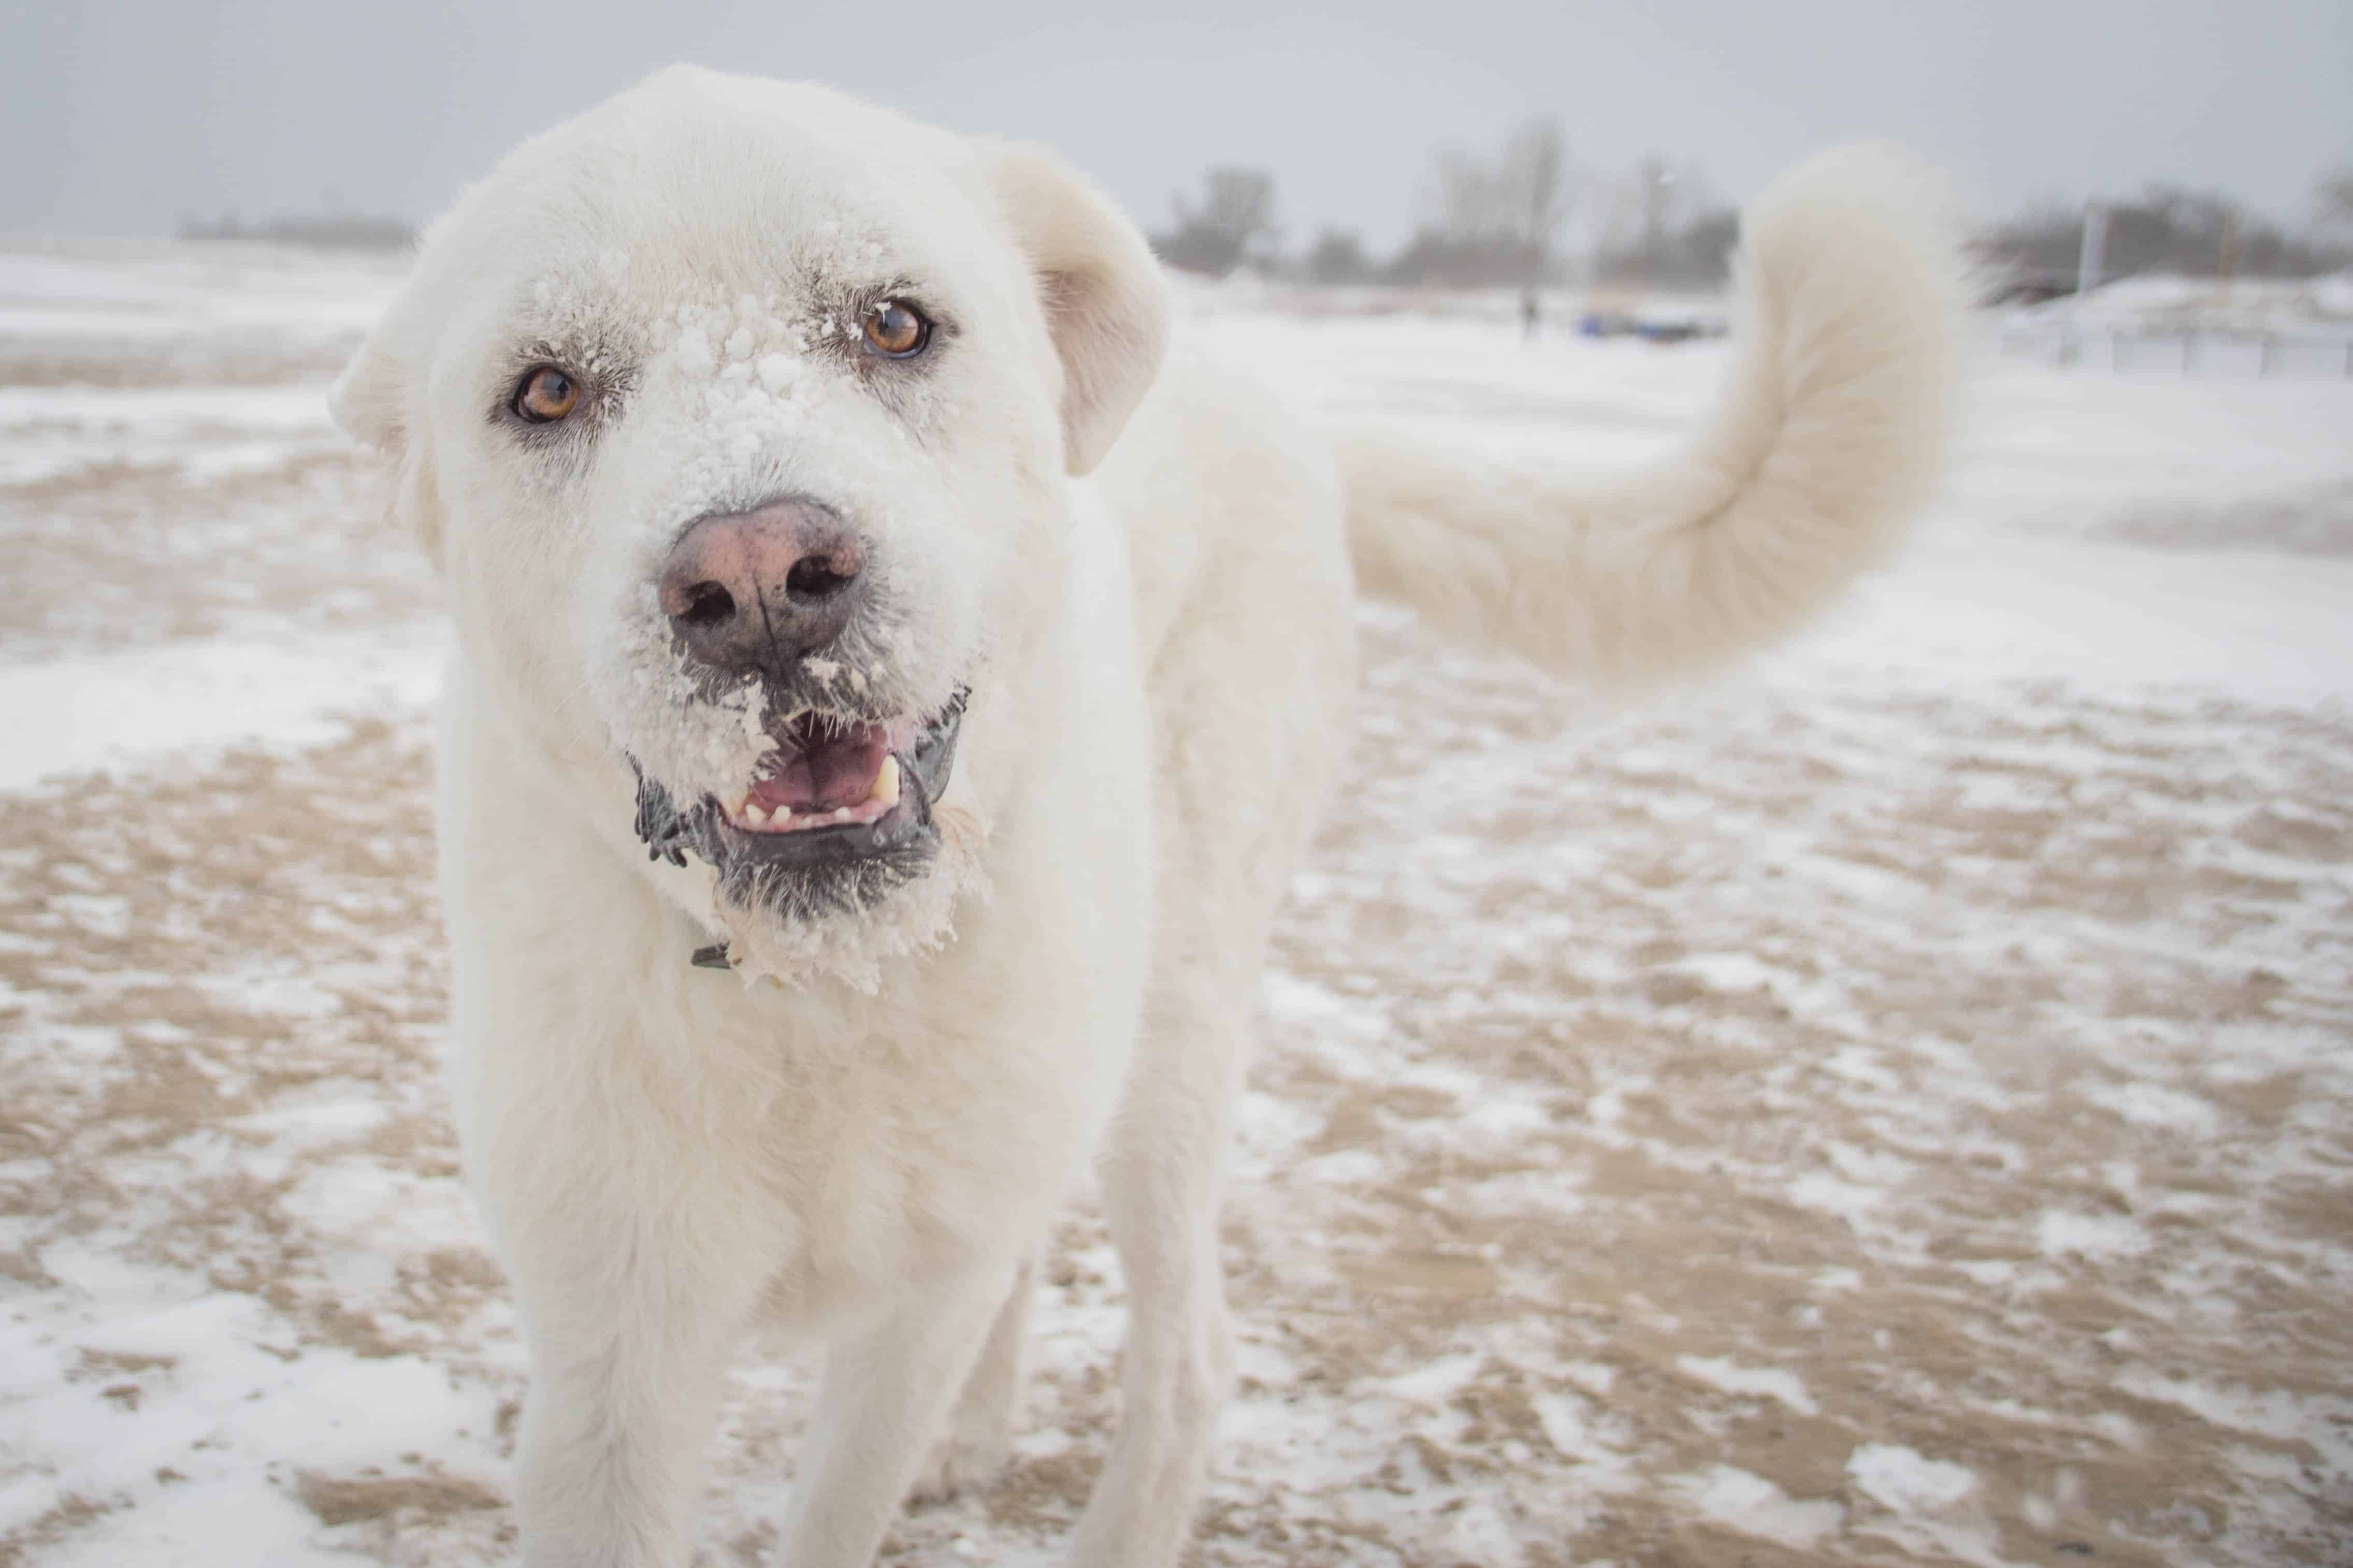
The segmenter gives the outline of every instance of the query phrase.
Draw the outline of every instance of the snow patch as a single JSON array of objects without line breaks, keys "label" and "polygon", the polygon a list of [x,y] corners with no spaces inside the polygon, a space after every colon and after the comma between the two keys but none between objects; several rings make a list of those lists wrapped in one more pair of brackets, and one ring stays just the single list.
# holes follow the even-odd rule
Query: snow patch
[{"label": "snow patch", "polygon": [[1846,1518],[1844,1507],[1833,1500],[1795,1500],[1770,1480],[1734,1466],[1718,1464],[1697,1475],[1677,1478],[1676,1485],[1694,1507],[1705,1516],[1739,1532],[1772,1542],[1792,1551],[1806,1551],[1840,1528]]},{"label": "snow patch", "polygon": [[1727,1357],[1704,1358],[1687,1354],[1679,1357],[1676,1365],[1683,1373],[1730,1394],[1773,1398],[1799,1415],[1818,1415],[1820,1408],[1807,1392],[1799,1377],[1783,1369],[1742,1367]]},{"label": "snow patch", "polygon": [[1907,1446],[1880,1443],[1861,1444],[1851,1452],[1845,1470],[1859,1490],[1877,1503],[1899,1514],[1934,1512],[1953,1507],[1976,1489],[1979,1481],[1973,1471],[1963,1466],[1926,1457]]}]

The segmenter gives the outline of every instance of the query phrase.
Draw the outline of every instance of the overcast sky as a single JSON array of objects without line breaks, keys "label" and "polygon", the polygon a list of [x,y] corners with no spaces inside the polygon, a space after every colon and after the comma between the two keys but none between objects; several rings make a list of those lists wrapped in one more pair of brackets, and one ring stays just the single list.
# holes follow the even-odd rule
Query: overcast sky
[{"label": "overcast sky", "polygon": [[1327,223],[1359,229],[1383,247],[1409,230],[1434,145],[1488,146],[1530,114],[1558,116],[1586,168],[1617,172],[1649,151],[1704,166],[1715,188],[1739,197],[1814,144],[1859,132],[1894,134],[1945,165],[1980,211],[2006,211],[2031,198],[2130,192],[2155,179],[2223,188],[2281,217],[2301,222],[2317,174],[2353,160],[2353,0],[1652,0],[1651,4],[1371,0],[1321,9],[1270,1],[1184,0],[1116,18],[1109,7],[1007,0],[995,4],[560,0],[11,0],[0,24],[0,232],[165,233],[179,216],[316,211],[324,204],[417,219],[428,216],[515,140],[672,60],[827,80],[953,127],[1030,137],[1060,147],[1154,226],[1208,163],[1256,163],[1276,174],[1279,214],[1293,244]]}]

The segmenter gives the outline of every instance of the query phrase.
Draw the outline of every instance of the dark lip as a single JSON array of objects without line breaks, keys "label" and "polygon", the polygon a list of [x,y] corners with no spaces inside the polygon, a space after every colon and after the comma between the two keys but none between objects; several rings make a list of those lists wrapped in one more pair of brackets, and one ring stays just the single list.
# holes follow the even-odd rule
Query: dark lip
[{"label": "dark lip", "polygon": [[636,833],[649,847],[649,857],[683,866],[690,851],[721,870],[731,862],[765,867],[803,868],[841,864],[887,854],[936,835],[931,814],[950,776],[969,689],[959,688],[943,712],[924,724],[903,751],[893,752],[901,767],[902,796],[900,805],[874,822],[842,824],[785,834],[751,834],[730,826],[717,800],[707,795],[693,805],[681,810],[665,786],[638,773]]}]

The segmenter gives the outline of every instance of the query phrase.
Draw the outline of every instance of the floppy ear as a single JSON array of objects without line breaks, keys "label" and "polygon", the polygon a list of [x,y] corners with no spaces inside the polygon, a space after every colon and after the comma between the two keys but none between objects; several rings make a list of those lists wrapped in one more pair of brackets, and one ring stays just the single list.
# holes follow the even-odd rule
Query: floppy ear
[{"label": "floppy ear", "polygon": [[394,347],[397,303],[348,363],[328,393],[329,411],[338,426],[356,440],[384,456],[392,464],[393,482],[387,508],[394,518],[411,529],[437,572],[440,567],[441,523],[428,442],[422,432],[412,428],[408,408],[414,369]]},{"label": "floppy ear", "polygon": [[1168,344],[1169,308],[1165,276],[1140,232],[1112,203],[1059,159],[1034,147],[998,143],[987,147],[990,174],[1003,211],[1033,271],[1064,377],[1060,407],[1068,473],[1087,474],[1103,459],[1159,370]]}]

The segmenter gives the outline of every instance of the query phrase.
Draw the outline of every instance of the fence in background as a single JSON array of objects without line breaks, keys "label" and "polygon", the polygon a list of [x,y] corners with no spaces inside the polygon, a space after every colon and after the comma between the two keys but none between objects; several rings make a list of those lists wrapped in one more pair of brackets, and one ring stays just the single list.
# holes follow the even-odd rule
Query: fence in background
[{"label": "fence in background", "polygon": [[2092,326],[2039,326],[2005,328],[2000,344],[2005,355],[2034,358],[2054,365],[2126,371],[2172,370],[2186,374],[2238,374],[2256,377],[2321,376],[2353,379],[2353,333],[2256,332],[2227,329],[2114,330]]}]

